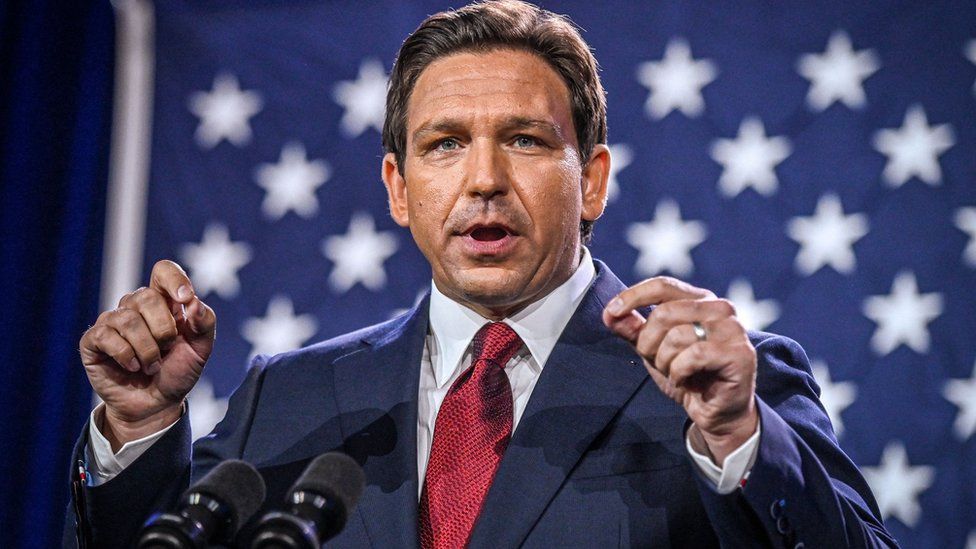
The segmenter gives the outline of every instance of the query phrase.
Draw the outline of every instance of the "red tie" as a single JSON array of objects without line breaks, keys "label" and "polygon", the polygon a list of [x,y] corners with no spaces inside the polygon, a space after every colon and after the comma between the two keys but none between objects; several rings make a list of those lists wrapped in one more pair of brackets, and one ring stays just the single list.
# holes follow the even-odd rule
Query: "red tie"
[{"label": "red tie", "polygon": [[503,368],[524,343],[507,324],[496,322],[483,326],[473,338],[473,363],[450,388],[438,412],[430,455],[420,502],[419,519],[420,541],[423,549],[461,548],[466,544],[491,483],[511,436],[513,419],[513,404],[511,387]]}]

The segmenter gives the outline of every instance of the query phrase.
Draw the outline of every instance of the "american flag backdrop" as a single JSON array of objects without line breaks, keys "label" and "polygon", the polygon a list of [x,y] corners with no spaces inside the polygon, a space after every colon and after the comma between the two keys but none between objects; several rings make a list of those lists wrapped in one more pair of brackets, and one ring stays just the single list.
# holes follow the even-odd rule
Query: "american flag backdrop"
[{"label": "american flag backdrop", "polygon": [[[613,166],[609,205],[589,249],[628,283],[664,272],[731,298],[747,326],[788,335],[806,347],[841,445],[865,472],[890,529],[905,547],[976,548],[976,3],[968,2],[543,2],[543,7],[572,16],[597,54],[607,92]],[[218,344],[201,383],[191,395],[195,435],[205,434],[219,417],[253,354],[281,352],[386,319],[413,304],[430,283],[429,268],[407,233],[390,220],[379,171],[386,78],[400,42],[427,15],[462,3],[446,1],[135,1],[142,11],[143,90],[124,104],[142,103],[149,122],[118,139],[113,154],[143,154],[144,225],[108,237],[137,249],[134,286],[141,285],[156,259],[173,258],[187,269],[199,294],[218,312]]]}]

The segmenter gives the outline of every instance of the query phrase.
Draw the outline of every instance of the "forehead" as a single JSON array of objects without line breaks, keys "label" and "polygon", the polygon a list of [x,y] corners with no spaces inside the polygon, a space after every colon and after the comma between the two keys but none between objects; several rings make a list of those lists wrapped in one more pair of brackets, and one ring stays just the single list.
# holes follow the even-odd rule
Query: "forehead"
[{"label": "forehead", "polygon": [[413,129],[442,117],[459,118],[474,121],[489,122],[496,117],[519,116],[545,120],[571,130],[572,122],[569,90],[559,74],[545,61],[533,53],[509,49],[498,49],[484,52],[461,52],[435,60],[422,72],[415,85],[408,104],[407,113],[407,129]]}]

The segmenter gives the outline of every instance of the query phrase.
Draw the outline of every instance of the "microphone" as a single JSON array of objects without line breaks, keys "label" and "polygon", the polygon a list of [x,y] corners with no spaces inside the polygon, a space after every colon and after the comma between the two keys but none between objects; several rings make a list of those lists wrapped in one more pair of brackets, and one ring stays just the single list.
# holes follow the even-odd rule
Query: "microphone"
[{"label": "microphone", "polygon": [[365,476],[360,466],[349,456],[335,451],[318,456],[312,461],[292,487],[286,499],[290,508],[288,512],[271,512],[263,516],[256,529],[251,545],[251,549],[319,549],[322,543],[338,534],[345,525],[347,519],[362,493],[365,483]]},{"label": "microphone", "polygon": [[241,460],[225,460],[218,465],[183,494],[176,513],[156,513],[148,519],[142,528],[137,547],[141,549],[203,549],[215,543],[229,543],[237,533],[240,527],[256,513],[265,498],[265,482],[253,466]]}]

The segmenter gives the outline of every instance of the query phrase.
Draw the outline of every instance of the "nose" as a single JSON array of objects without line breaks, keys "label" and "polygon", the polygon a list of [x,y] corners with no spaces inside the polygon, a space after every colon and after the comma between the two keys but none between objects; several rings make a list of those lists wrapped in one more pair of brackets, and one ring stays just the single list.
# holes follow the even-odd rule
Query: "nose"
[{"label": "nose", "polygon": [[507,193],[510,187],[509,162],[501,150],[486,140],[483,142],[479,142],[473,145],[467,159],[465,178],[466,183],[465,190],[469,196],[488,200]]}]

